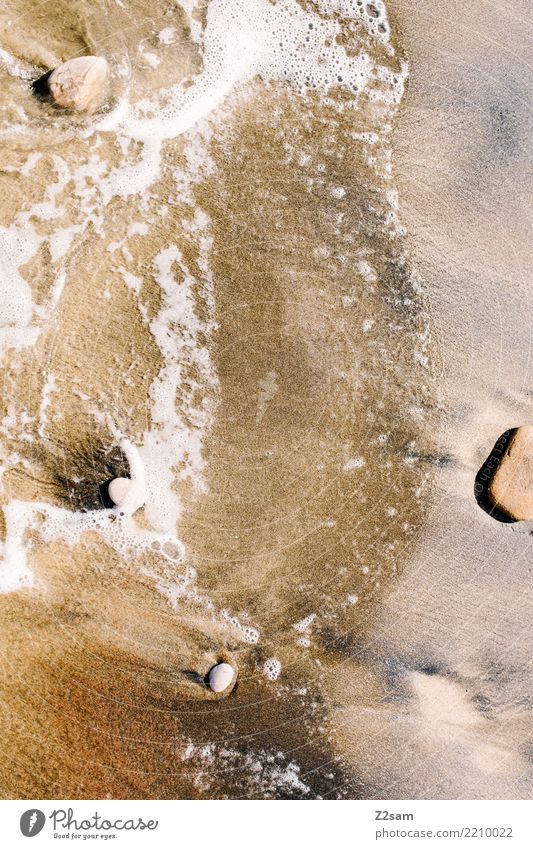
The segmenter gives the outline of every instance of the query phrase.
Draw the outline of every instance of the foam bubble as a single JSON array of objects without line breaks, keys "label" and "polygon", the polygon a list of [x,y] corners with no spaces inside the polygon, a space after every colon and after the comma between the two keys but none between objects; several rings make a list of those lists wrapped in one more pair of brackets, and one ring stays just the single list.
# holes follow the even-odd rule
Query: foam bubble
[{"label": "foam bubble", "polygon": [[306,617],[293,625],[293,628],[297,631],[301,633],[305,632],[309,629],[316,617],[317,613],[311,613]]},{"label": "foam bubble", "polygon": [[174,27],[166,27],[158,33],[158,38],[161,44],[166,45],[170,45],[175,42],[175,38],[176,32]]},{"label": "foam bubble", "polygon": [[281,663],[276,657],[272,657],[265,662],[263,666],[263,671],[265,675],[269,680],[273,681],[277,680],[281,672]]},{"label": "foam bubble", "polygon": [[180,753],[181,762],[194,764],[196,773],[196,786],[202,790],[208,790],[216,779],[218,770],[224,775],[226,770],[234,773],[237,771],[251,791],[260,787],[262,798],[279,798],[280,788],[287,793],[295,793],[299,795],[306,795],[310,793],[310,787],[304,783],[300,768],[294,761],[288,761],[285,753],[263,750],[242,752],[223,743],[210,742],[204,745],[197,746],[191,741],[187,741]]},{"label": "foam bubble", "polygon": [[343,467],[343,471],[348,472],[361,468],[365,465],[365,461],[363,457],[356,457],[349,460],[345,463]]}]

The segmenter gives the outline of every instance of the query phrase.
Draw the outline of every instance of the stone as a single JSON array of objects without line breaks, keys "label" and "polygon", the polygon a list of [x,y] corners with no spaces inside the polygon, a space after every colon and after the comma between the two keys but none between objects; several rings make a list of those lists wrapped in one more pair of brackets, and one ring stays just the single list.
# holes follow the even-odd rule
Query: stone
[{"label": "stone", "polygon": [[82,56],[67,61],[52,71],[47,80],[48,90],[54,102],[61,107],[78,111],[87,111],[101,99],[108,72],[108,63],[103,57],[91,56]]},{"label": "stone", "polygon": [[123,504],[130,490],[132,482],[129,478],[119,477],[112,480],[109,484],[108,489],[108,493],[111,500],[115,505],[120,506]]},{"label": "stone", "polygon": [[229,664],[225,662],[216,665],[209,671],[208,682],[211,690],[217,693],[220,693],[228,689],[236,677],[236,670]]},{"label": "stone", "polygon": [[527,521],[533,521],[533,425],[519,427],[513,435],[489,485],[488,494],[491,501],[496,507],[513,519]]}]

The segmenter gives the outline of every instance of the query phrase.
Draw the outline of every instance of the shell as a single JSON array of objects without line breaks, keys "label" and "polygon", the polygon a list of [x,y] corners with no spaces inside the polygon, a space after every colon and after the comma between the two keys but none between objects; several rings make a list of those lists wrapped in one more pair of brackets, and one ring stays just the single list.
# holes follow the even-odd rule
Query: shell
[{"label": "shell", "polygon": [[131,487],[132,482],[129,478],[119,477],[112,480],[109,484],[108,489],[108,493],[111,500],[115,505],[120,506],[124,501]]},{"label": "shell", "polygon": [[208,682],[211,690],[216,693],[221,693],[228,689],[236,677],[236,670],[229,664],[224,662],[216,665],[209,671]]},{"label": "shell", "polygon": [[48,79],[48,89],[53,100],[60,106],[77,111],[85,111],[101,99],[108,72],[108,63],[103,57],[89,56],[84,56],[69,60],[56,68],[50,75]]}]

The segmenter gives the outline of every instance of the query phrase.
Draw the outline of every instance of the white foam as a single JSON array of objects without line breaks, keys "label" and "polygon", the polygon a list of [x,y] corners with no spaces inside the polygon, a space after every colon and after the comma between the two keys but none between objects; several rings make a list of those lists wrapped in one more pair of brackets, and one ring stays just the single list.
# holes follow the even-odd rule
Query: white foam
[{"label": "white foam", "polygon": [[38,75],[38,69],[34,66],[21,60],[17,57],[0,47],[0,63],[9,74],[16,77],[27,80],[34,80]]},{"label": "white foam", "polygon": [[[40,234],[34,227],[33,220],[50,221],[61,217],[64,211],[63,206],[57,204],[57,198],[65,187],[71,175],[66,163],[55,154],[52,159],[58,180],[47,186],[45,199],[32,205],[29,209],[19,212],[10,227],[0,227],[0,348],[3,352],[13,347],[20,349],[35,344],[41,330],[55,309],[65,280],[64,274],[58,274],[48,300],[39,306],[34,303],[30,285],[20,271],[37,253],[44,242],[48,241],[53,262],[62,257],[68,249],[75,234],[82,229],[78,226],[67,228],[59,227],[48,236]],[[36,166],[38,159],[30,157],[22,168],[27,171]]]},{"label": "white foam", "polygon": [[374,270],[366,260],[362,260],[357,263],[357,267],[359,271],[365,280],[369,282],[374,282],[378,279],[376,274]]},{"label": "white foam", "polygon": [[28,157],[24,165],[20,167],[19,172],[24,176],[28,176],[42,156],[42,154],[38,152],[32,152]]},{"label": "white foam", "polygon": [[156,544],[162,555],[172,562],[181,562],[184,554],[183,545],[174,537],[140,528],[135,522],[131,514],[122,507],[109,510],[98,510],[85,513],[69,510],[42,502],[23,502],[12,499],[8,506],[15,520],[7,528],[4,564],[9,571],[23,571],[28,568],[24,548],[22,543],[25,532],[30,529],[36,531],[44,542],[62,541],[69,546],[77,545],[85,532],[98,532],[102,539],[125,559],[133,553],[140,554],[150,549]]},{"label": "white foam", "polygon": [[[191,85],[179,84],[161,92],[163,105],[158,108],[146,99],[128,108],[122,101],[119,108],[97,125],[97,129],[119,129],[131,137],[145,141],[172,138],[185,132],[216,108],[233,89],[248,82],[258,75],[266,81],[288,81],[301,92],[317,90],[327,93],[334,85],[349,89],[355,99],[363,92],[371,99],[398,103],[402,94],[408,67],[393,73],[388,67],[377,65],[363,49],[355,56],[340,43],[343,19],[358,19],[372,36],[385,45],[390,56],[394,53],[389,36],[386,10],[381,2],[360,7],[354,0],[320,0],[317,12],[305,10],[294,0],[279,0],[274,5],[267,0],[212,0],[208,7],[206,28],[203,34],[203,69]],[[183,4],[191,24],[193,7],[191,0]],[[376,19],[366,11],[369,5],[380,11]],[[163,40],[171,37],[166,30],[162,30]],[[196,39],[200,35],[195,26]],[[376,81],[386,84],[376,86]]]},{"label": "white foam", "polygon": [[10,228],[0,227],[0,342],[3,351],[11,347],[21,347],[34,344],[38,331],[29,327],[33,314],[33,303],[31,287],[18,270],[36,254],[41,240],[30,223],[23,229],[14,224]]},{"label": "white foam", "polygon": [[309,630],[309,629],[316,617],[317,613],[311,613],[306,617],[293,625],[293,628],[300,633],[304,633]]},{"label": "white foam", "polygon": [[274,752],[266,750],[250,751],[243,752],[220,743],[210,742],[204,745],[195,745],[192,741],[188,741],[179,754],[181,761],[194,763],[196,776],[195,784],[201,790],[208,790],[217,779],[217,769],[238,772],[251,786],[260,787],[263,798],[277,798],[281,788],[304,795],[310,794],[310,787],[304,783],[300,768],[294,761],[287,761],[287,757],[282,751]]},{"label": "white foam", "polygon": [[337,187],[333,187],[330,191],[331,195],[336,199],[342,199],[346,194],[346,190],[344,187],[338,186]]},{"label": "white foam", "polygon": [[281,672],[281,663],[276,657],[272,657],[265,662],[263,666],[263,671],[265,675],[269,680],[273,681],[277,680]]},{"label": "white foam", "polygon": [[[160,530],[174,531],[180,512],[180,502],[174,487],[175,476],[190,480],[199,491],[205,488],[202,477],[203,461],[201,450],[204,434],[212,419],[213,403],[208,390],[215,391],[218,385],[208,348],[199,342],[200,335],[208,337],[214,328],[213,318],[202,324],[197,317],[193,292],[195,282],[177,246],[169,246],[155,257],[156,278],[162,291],[162,300],[159,312],[149,325],[163,358],[164,364],[150,388],[152,426],[144,435],[143,444],[139,451],[144,465],[146,478],[146,514],[152,525]],[[203,247],[207,286],[211,284],[206,254],[210,247],[210,237],[206,234],[200,242]],[[202,385],[191,378],[186,382],[183,369],[192,364],[203,380]],[[177,408],[178,390],[186,403],[187,421]],[[209,221],[205,214],[201,220],[202,227],[208,228]],[[202,400],[198,403],[193,399],[200,388]]]},{"label": "white foam", "polygon": [[48,418],[47,414],[51,396],[57,388],[57,386],[54,374],[50,372],[47,377],[43,386],[41,402],[39,410],[39,423],[38,432],[42,439],[46,439],[46,427],[48,423]]},{"label": "white foam", "polygon": [[11,593],[34,585],[34,578],[33,573],[27,562],[25,542],[24,537],[27,527],[27,509],[25,504],[21,506],[19,502],[12,500],[3,507],[6,532],[6,540],[0,547],[2,558],[0,562],[0,593]]},{"label": "white foam", "polygon": [[[150,387],[151,424],[137,445],[113,425],[112,429],[128,461],[133,485],[127,503],[111,510],[80,513],[41,503],[10,502],[6,509],[7,534],[0,577],[0,591],[7,592],[31,585],[33,580],[26,556],[26,531],[36,531],[44,541],[62,540],[74,546],[86,532],[95,531],[123,558],[156,550],[164,560],[180,567],[182,571],[169,577],[142,567],[174,606],[182,599],[192,600],[230,624],[248,644],[259,642],[259,631],[226,610],[216,611],[211,601],[199,594],[195,570],[184,566],[185,550],[176,536],[181,507],[176,481],[188,481],[198,493],[205,489],[202,449],[204,437],[213,420],[218,382],[206,343],[215,328],[213,282],[209,264],[211,241],[209,217],[195,206],[193,184],[215,168],[206,152],[210,137],[207,119],[232,91],[243,91],[254,78],[290,84],[303,97],[317,91],[325,98],[338,86],[350,95],[327,102],[339,109],[357,107],[362,97],[394,105],[401,97],[408,68],[403,65],[400,74],[376,63],[355,34],[348,51],[341,40],[343,18],[358,20],[392,57],[385,6],[379,1],[359,6],[355,0],[318,0],[315,10],[305,9],[295,0],[212,0],[208,6],[205,27],[196,13],[204,5],[198,0],[180,0],[191,27],[191,37],[201,50],[202,70],[195,78],[161,91],[158,99],[132,103],[133,93],[124,93],[111,113],[90,123],[84,134],[86,138],[100,131],[113,132],[124,161],[112,168],[100,155],[97,135],[88,161],[71,167],[57,155],[52,156],[58,180],[49,186],[45,199],[19,215],[13,227],[0,229],[0,302],[2,347],[33,344],[43,323],[54,313],[67,277],[59,268],[48,302],[42,307],[35,305],[21,269],[47,240],[54,264],[67,255],[73,240],[90,226],[102,234],[106,207],[114,198],[138,198],[139,213],[148,208],[150,187],[160,177],[163,142],[188,131],[184,151],[187,167],[175,177],[180,200],[194,211],[181,224],[199,248],[198,269],[189,268],[180,248],[170,243],[153,258],[153,268],[161,293],[160,309],[148,325],[162,356],[162,368]],[[67,198],[62,206],[57,200],[68,183],[80,208],[80,225],[59,226],[46,237],[33,227],[32,219],[59,220],[69,211]],[[50,396],[54,390],[53,375],[47,376],[40,410],[39,435],[45,439]],[[119,271],[135,298],[140,294],[142,281],[122,266]],[[271,680],[276,680],[282,667],[278,658],[270,658],[263,669]],[[146,224],[137,220],[128,229],[128,238],[147,234]],[[175,42],[174,27],[167,27],[158,34],[162,46]],[[138,527],[134,515],[143,503],[150,530]],[[295,626],[304,644],[314,614]],[[366,145],[377,145],[378,133],[352,134]],[[31,155],[20,171],[27,177],[39,160]],[[160,58],[141,49],[140,53],[151,67],[159,65]],[[357,468],[365,462],[360,457],[345,464],[346,471]],[[331,195],[341,201],[346,189],[333,185]],[[197,311],[199,276],[205,310]],[[124,240],[116,245],[129,260],[132,256]],[[259,406],[259,419],[264,416],[270,395]],[[361,272],[369,279],[374,272],[361,263]],[[390,192],[386,197],[393,209],[396,197]],[[187,366],[199,377],[191,381]],[[138,306],[148,322],[146,307]],[[269,395],[273,387],[259,387]],[[79,392],[86,404],[91,399]],[[20,459],[13,453],[10,463]]]},{"label": "white foam", "polygon": [[124,438],[120,440],[121,447],[128,462],[131,482],[126,495],[120,506],[117,506],[113,509],[121,515],[127,515],[131,516],[144,505],[147,497],[146,477],[144,465],[140,455],[139,449],[131,442]]},{"label": "white foam", "polygon": [[142,283],[143,283],[142,278],[129,272],[122,266],[118,269],[121,274],[123,279],[126,284],[132,291],[137,297],[141,291]]},{"label": "white foam", "polygon": [[142,56],[149,65],[153,68],[157,68],[160,64],[161,61],[157,55],[149,51],[142,50],[141,44],[139,47],[139,51]]},{"label": "white foam", "polygon": [[200,0],[180,0],[180,4],[187,16],[192,40],[198,44],[201,44],[203,36],[203,31],[202,26],[195,13],[200,8]]},{"label": "white foam", "polygon": [[233,627],[242,633],[243,641],[250,644],[256,644],[259,640],[260,634],[258,630],[250,626],[243,624],[236,616],[232,616],[227,610],[224,609],[220,611],[220,615],[229,622],[230,622]]},{"label": "white foam", "polygon": [[174,27],[166,27],[158,33],[158,38],[161,44],[168,45],[172,45],[175,41],[176,31]]},{"label": "white foam", "polygon": [[363,467],[365,465],[365,461],[363,457],[356,457],[349,460],[343,465],[343,469],[346,473]]}]

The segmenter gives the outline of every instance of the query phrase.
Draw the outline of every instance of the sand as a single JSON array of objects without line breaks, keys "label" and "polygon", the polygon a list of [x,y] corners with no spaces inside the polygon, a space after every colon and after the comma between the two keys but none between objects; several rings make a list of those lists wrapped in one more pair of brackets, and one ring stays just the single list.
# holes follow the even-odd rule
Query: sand
[{"label": "sand", "polygon": [[[400,105],[362,98],[355,110],[343,85],[300,95],[294,82],[251,76],[179,135],[134,121],[121,104],[140,101],[200,71],[204,3],[195,14],[139,1],[101,13],[101,4],[83,2],[50,11],[10,0],[6,32],[0,117],[3,140],[1,219],[19,300],[6,302],[2,446],[4,526],[2,693],[0,788],[7,798],[511,798],[531,795],[529,621],[531,529],[527,523],[502,524],[486,514],[474,499],[474,477],[502,432],[531,421],[527,185],[528,140],[526,7],[482,3],[456,16],[429,3],[388,3],[394,57],[358,25],[347,36],[398,77],[407,59],[410,77]],[[104,53],[111,66],[110,109],[87,118],[60,113],[32,99],[20,73],[44,72],[77,53]],[[147,504],[124,518],[102,508],[99,485],[142,472]],[[209,690],[205,679],[217,662],[239,667],[238,681],[226,699]]]}]

